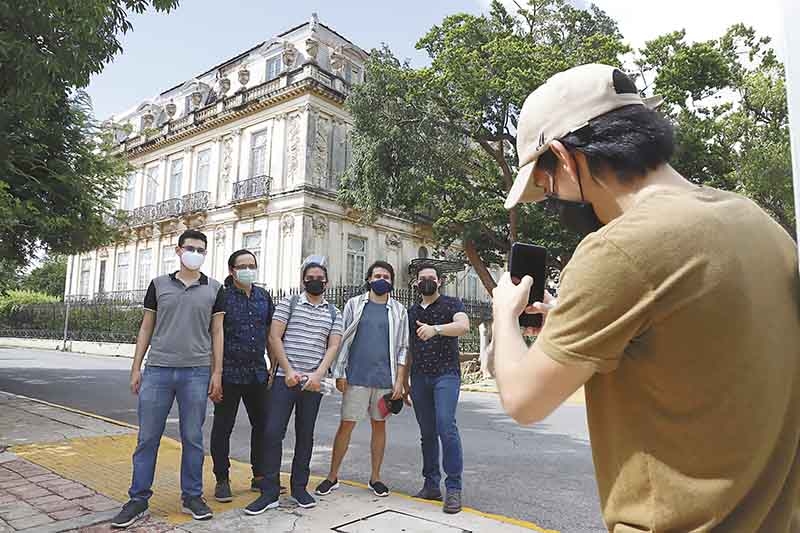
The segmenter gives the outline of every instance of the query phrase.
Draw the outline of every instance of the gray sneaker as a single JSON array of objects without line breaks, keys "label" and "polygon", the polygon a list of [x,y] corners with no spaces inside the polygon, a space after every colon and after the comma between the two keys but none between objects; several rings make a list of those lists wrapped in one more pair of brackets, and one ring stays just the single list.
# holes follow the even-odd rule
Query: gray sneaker
[{"label": "gray sneaker", "polygon": [[229,480],[217,482],[214,493],[214,497],[216,501],[221,502],[229,502],[233,501],[233,497]]},{"label": "gray sneaker", "polygon": [[461,490],[447,490],[443,507],[443,512],[449,514],[456,514],[462,511]]},{"label": "gray sneaker", "polygon": [[442,501],[442,494],[440,488],[434,488],[425,486],[414,496],[417,498],[428,500],[438,501]]}]

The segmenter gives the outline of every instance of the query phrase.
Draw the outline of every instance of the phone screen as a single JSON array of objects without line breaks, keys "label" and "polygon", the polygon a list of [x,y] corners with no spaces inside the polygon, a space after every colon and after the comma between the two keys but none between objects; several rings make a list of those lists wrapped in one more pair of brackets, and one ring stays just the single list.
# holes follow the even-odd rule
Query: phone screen
[{"label": "phone screen", "polygon": [[[513,282],[517,285],[526,274],[534,279],[529,296],[528,304],[543,301],[546,281],[546,271],[547,249],[537,245],[521,243],[513,243],[512,245],[509,263],[509,269]],[[519,318],[519,324],[523,327],[542,327],[542,316],[538,314],[531,314],[523,313]]]}]

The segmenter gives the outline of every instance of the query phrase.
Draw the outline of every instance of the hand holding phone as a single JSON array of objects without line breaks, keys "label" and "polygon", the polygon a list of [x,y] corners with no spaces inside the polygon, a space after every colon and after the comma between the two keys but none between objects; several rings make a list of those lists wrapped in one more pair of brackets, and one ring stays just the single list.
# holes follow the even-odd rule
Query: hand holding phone
[{"label": "hand holding phone", "polygon": [[[513,243],[511,250],[509,262],[509,269],[513,283],[518,284],[526,275],[533,277],[533,282],[528,301],[529,306],[535,302],[544,302],[546,274],[547,249],[537,245],[521,243]],[[542,314],[535,314],[523,313],[519,318],[520,327],[531,328],[540,328],[542,324]]]}]

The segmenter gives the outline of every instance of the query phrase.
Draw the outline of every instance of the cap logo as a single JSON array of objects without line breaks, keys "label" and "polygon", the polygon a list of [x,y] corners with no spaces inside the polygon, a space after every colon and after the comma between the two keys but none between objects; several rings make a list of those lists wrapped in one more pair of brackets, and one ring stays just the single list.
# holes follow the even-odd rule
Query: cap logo
[{"label": "cap logo", "polygon": [[545,143],[545,137],[544,132],[541,132],[539,136],[538,142],[536,150],[538,151]]}]

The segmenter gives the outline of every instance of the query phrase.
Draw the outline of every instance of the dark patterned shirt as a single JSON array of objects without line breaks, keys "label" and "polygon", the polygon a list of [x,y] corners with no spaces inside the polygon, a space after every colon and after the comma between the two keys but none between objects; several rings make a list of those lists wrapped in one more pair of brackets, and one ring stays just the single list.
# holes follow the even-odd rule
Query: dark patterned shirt
[{"label": "dark patterned shirt", "polygon": [[274,309],[271,297],[264,289],[253,285],[249,299],[244,291],[234,285],[232,278],[225,279],[223,302],[225,312],[224,331],[223,381],[229,383],[244,384],[265,383],[269,377],[265,357],[267,332],[271,322]]},{"label": "dark patterned shirt", "polygon": [[453,322],[454,316],[458,313],[465,313],[465,308],[462,301],[457,298],[441,295],[437,300],[425,308],[419,303],[414,304],[408,311],[409,323],[409,337],[412,356],[412,374],[420,373],[435,376],[447,374],[460,374],[459,341],[458,337],[450,337],[439,335],[433,337],[427,341],[423,341],[415,334],[418,328],[417,321],[430,325],[445,325]]}]

